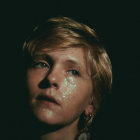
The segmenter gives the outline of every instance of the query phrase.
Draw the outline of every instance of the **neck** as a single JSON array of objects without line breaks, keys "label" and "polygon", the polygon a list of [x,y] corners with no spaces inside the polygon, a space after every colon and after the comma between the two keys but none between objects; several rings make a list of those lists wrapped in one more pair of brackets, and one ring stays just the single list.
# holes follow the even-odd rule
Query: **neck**
[{"label": "neck", "polygon": [[59,129],[55,131],[54,131],[41,135],[40,140],[74,140],[75,138],[78,133],[77,126],[78,121],[77,120],[71,124]]}]

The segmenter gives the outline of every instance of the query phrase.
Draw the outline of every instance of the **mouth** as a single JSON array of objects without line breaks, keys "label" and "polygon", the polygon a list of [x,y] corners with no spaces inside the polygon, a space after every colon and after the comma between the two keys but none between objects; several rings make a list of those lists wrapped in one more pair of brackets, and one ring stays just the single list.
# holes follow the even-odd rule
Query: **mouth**
[{"label": "mouth", "polygon": [[54,97],[46,95],[39,95],[37,98],[37,100],[43,102],[47,103],[51,103],[59,105],[59,104]]}]

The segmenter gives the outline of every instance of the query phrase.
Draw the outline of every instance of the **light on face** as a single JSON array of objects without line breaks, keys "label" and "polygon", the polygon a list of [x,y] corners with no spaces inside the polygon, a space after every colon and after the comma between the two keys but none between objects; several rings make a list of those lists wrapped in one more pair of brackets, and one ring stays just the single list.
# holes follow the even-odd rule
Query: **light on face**
[{"label": "light on face", "polygon": [[[46,113],[48,117],[51,117],[53,115],[53,111],[52,110],[47,108],[43,108],[42,111],[43,111],[45,115]],[[47,110],[47,114],[46,112]]]}]

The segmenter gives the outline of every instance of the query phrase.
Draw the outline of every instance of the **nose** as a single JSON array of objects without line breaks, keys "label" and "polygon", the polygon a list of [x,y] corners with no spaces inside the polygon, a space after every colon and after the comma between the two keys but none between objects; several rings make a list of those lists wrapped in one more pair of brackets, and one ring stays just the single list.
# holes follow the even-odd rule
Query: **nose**
[{"label": "nose", "polygon": [[57,88],[55,89],[59,88],[62,80],[62,76],[61,71],[58,67],[53,67],[49,72],[46,77],[48,82],[49,82],[50,86],[50,87],[55,88]]}]

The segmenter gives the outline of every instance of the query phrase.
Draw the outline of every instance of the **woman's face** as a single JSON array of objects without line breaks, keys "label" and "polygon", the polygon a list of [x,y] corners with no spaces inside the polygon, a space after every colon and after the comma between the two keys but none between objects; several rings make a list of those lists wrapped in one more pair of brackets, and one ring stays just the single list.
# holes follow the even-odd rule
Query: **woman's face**
[{"label": "woman's face", "polygon": [[86,63],[84,50],[81,48],[69,48],[62,50],[50,50],[46,48],[37,52],[31,65],[27,70],[27,86],[29,94],[30,100],[30,106],[33,113],[37,119],[49,125],[64,125],[73,123],[77,121],[82,113],[85,111],[86,114],[92,113],[91,96],[92,98],[92,83],[90,73],[87,68],[87,63]]}]

